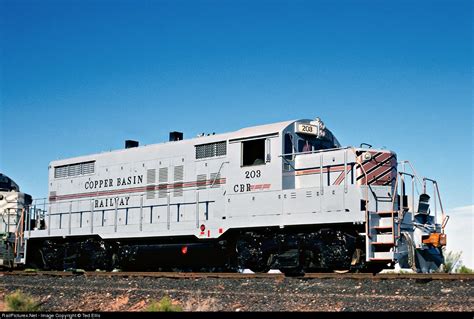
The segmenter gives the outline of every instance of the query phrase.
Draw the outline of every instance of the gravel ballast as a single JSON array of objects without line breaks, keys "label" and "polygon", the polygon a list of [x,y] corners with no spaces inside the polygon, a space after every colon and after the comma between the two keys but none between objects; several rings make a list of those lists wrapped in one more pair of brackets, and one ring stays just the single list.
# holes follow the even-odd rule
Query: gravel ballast
[{"label": "gravel ballast", "polygon": [[118,276],[108,277],[69,276],[65,277],[43,276],[14,276],[2,275],[0,279],[0,298],[3,302],[5,296],[17,290],[30,294],[40,302],[42,311],[79,311],[84,312],[107,311],[144,311],[152,301],[158,301],[167,296],[186,311],[474,311],[474,292],[472,280],[417,280],[346,279],[256,278],[234,279],[210,278],[188,279],[125,277]]}]

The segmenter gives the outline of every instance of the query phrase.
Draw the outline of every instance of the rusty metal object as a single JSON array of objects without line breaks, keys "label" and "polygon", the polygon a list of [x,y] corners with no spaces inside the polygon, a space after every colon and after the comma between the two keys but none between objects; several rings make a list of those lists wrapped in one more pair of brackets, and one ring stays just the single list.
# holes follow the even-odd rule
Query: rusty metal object
[{"label": "rusty metal object", "polygon": [[422,240],[423,244],[430,244],[437,248],[442,246],[446,246],[447,241],[447,237],[446,234],[440,233],[432,233],[426,238]]}]

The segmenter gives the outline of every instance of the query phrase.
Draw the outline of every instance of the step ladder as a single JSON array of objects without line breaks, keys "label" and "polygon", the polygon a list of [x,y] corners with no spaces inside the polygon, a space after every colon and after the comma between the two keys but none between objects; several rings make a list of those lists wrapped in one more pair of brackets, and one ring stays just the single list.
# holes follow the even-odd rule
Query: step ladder
[{"label": "step ladder", "polygon": [[398,212],[394,211],[369,212],[368,216],[369,217],[366,238],[366,248],[367,254],[366,261],[375,262],[388,263],[393,261],[395,256],[394,253],[396,244],[396,240],[398,237],[398,233],[395,216],[398,216]]}]

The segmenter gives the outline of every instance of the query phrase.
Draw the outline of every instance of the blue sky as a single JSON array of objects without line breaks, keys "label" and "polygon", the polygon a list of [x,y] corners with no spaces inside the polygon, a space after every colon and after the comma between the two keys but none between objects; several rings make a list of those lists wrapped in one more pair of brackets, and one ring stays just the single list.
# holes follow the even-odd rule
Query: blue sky
[{"label": "blue sky", "polygon": [[438,178],[445,206],[449,208],[473,205],[473,23],[472,1],[161,1],[0,1],[0,170],[18,182],[24,191],[38,197],[47,196],[47,167],[51,160],[122,148],[125,139],[137,139],[142,145],[165,141],[170,130],[182,130],[187,138],[202,132],[226,132],[249,126],[291,119],[320,117],[344,145],[358,145],[363,142],[397,151],[399,159],[410,159],[420,174]]}]

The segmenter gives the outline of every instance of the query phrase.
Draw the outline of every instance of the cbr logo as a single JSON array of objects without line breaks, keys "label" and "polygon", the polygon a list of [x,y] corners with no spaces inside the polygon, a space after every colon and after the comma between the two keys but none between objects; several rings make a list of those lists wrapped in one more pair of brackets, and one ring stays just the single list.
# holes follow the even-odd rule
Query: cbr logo
[{"label": "cbr logo", "polygon": [[240,192],[251,191],[251,184],[238,184],[234,185],[233,190],[234,188],[234,192]]}]

